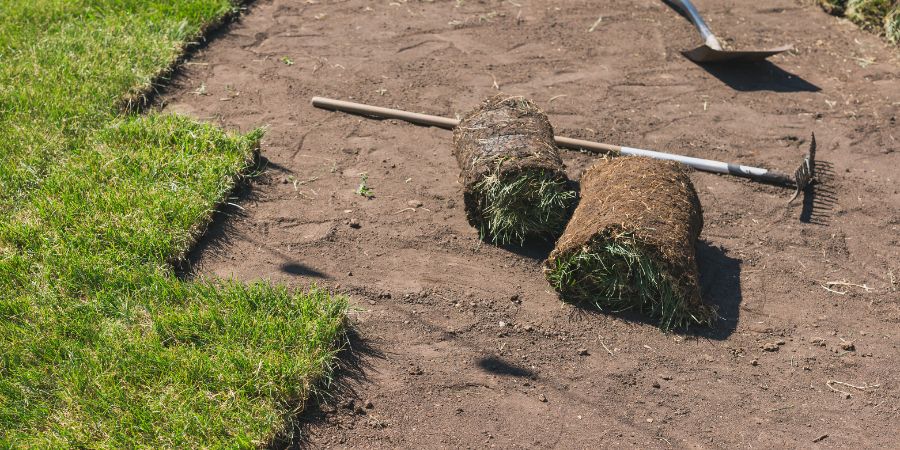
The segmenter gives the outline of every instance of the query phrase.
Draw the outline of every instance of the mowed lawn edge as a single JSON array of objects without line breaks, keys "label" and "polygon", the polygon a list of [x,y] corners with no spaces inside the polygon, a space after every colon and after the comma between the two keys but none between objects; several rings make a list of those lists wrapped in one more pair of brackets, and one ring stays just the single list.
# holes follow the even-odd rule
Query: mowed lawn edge
[{"label": "mowed lawn edge", "polygon": [[214,209],[225,200],[241,175],[251,168],[262,131],[238,135],[180,116],[120,114],[120,106],[152,88],[155,77],[168,71],[184,52],[186,44],[236,10],[229,0],[0,0],[0,171],[0,359],[0,447],[259,447],[293,428],[291,423],[313,390],[329,377],[344,329],[347,300],[314,287],[300,293],[266,283],[246,285],[230,281],[184,281],[174,275],[170,262],[184,256],[211,220]]}]

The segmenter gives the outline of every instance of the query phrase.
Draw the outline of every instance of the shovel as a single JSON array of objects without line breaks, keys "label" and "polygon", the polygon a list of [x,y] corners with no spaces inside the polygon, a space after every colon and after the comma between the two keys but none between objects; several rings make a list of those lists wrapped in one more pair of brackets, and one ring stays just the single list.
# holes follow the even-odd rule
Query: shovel
[{"label": "shovel", "polygon": [[765,50],[746,50],[740,51],[724,50],[716,37],[712,32],[690,0],[663,0],[683,10],[705,40],[704,44],[694,49],[682,52],[687,58],[697,63],[749,62],[762,60],[769,57],[792,49],[791,45]]}]

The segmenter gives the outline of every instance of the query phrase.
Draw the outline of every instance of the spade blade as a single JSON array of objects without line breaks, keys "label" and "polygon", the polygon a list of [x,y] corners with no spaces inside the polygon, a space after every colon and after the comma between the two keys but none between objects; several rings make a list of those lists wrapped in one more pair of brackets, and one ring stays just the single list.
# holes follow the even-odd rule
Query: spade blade
[{"label": "spade blade", "polygon": [[759,61],[774,55],[791,50],[793,47],[789,45],[773,49],[763,50],[734,51],[728,50],[715,50],[707,45],[703,45],[692,50],[684,51],[683,54],[692,61],[699,63],[749,62]]}]

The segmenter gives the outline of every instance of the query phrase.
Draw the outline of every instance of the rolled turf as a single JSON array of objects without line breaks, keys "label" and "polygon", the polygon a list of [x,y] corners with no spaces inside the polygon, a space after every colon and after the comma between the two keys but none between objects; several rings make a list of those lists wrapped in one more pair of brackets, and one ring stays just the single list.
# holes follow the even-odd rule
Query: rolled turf
[{"label": "rolled turf", "polygon": [[480,107],[466,115],[454,132],[454,154],[459,164],[464,185],[464,202],[469,222],[478,229],[484,239],[500,244],[523,243],[530,238],[555,239],[563,229],[577,194],[571,190],[558,149],[555,145],[553,129],[547,117],[534,103],[521,97],[512,97],[501,94],[485,101]]},{"label": "rolled turf", "polygon": [[667,330],[693,324],[709,324],[716,316],[715,309],[701,302],[695,249],[703,224],[702,211],[698,197],[684,167],[676,163],[635,157],[625,157],[600,161],[584,173],[581,182],[581,200],[562,236],[545,264],[545,275],[564,300],[578,304],[588,304],[605,311],[618,312],[628,310],[640,311],[658,320],[661,328]]}]

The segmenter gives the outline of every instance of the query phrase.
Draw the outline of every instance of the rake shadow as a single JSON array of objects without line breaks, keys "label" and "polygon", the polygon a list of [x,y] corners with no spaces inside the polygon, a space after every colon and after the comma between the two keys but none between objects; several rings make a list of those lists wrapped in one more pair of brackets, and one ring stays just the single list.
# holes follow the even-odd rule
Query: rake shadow
[{"label": "rake shadow", "polygon": [[803,200],[800,218],[800,222],[817,225],[827,225],[831,217],[832,212],[837,202],[836,177],[833,164],[826,161],[816,161],[816,182],[811,185],[806,187],[803,193]]}]

